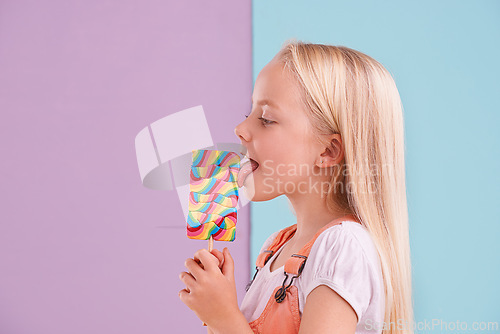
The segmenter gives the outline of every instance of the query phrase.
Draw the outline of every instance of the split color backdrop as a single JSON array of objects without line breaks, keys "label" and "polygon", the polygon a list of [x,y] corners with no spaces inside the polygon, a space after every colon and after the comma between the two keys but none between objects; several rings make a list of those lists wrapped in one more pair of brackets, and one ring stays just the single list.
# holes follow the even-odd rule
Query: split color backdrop
[{"label": "split color backdrop", "polygon": [[[500,112],[497,99],[500,93],[500,2],[493,0],[465,1],[339,1],[253,0],[253,78],[274,55],[284,41],[292,37],[306,41],[347,46],[368,54],[383,64],[393,74],[403,102],[406,134],[406,173],[416,322],[425,333],[453,333],[453,323],[467,326],[471,333],[474,321],[488,327],[487,321],[500,325],[500,284],[500,208],[499,204],[500,182],[499,136]],[[286,198],[282,196],[270,202],[252,204],[251,268],[263,241],[268,235],[282,227],[296,223]],[[500,329],[491,325],[489,330],[473,331],[479,333],[500,333]],[[430,330],[424,324],[436,319]]]},{"label": "split color backdrop", "polygon": [[[206,333],[206,329],[192,311],[179,300],[178,293],[184,286],[177,275],[184,270],[184,261],[198,249],[207,247],[207,242],[187,238],[185,221],[176,191],[153,191],[141,184],[134,143],[136,135],[150,123],[187,108],[202,104],[214,143],[239,142],[232,131],[250,105],[251,83],[251,4],[249,0],[208,2],[204,1],[70,0],[32,1],[3,0],[0,5],[0,107],[2,118],[0,125],[1,178],[0,243],[0,334],[57,334],[120,333],[125,334]],[[235,258],[238,291],[243,292],[249,274],[249,205],[240,210],[237,240],[232,244],[216,242],[215,247],[228,246]]]},{"label": "split color backdrop", "polygon": [[[0,266],[0,334],[102,333],[206,333],[198,318],[178,298],[177,293],[183,286],[178,278],[185,259],[207,243],[186,238],[183,214],[175,192],[154,191],[141,186],[134,149],[134,137],[147,124],[178,111],[202,104],[214,142],[239,142],[232,131],[249,110],[253,83],[258,73],[288,38],[353,47],[374,57],[391,71],[399,88],[405,110],[407,178],[416,318],[420,322],[438,319],[449,322],[500,321],[498,309],[500,270],[498,237],[500,230],[498,195],[500,189],[498,149],[498,114],[500,7],[498,1],[455,2],[345,1],[248,0],[207,2],[199,0],[177,1],[111,1],[53,0],[49,2],[3,0],[0,5],[0,151],[1,155]],[[270,202],[247,205],[239,214],[238,239],[229,246],[237,264],[236,275],[240,303],[253,270],[258,249],[269,234],[296,221],[284,196]],[[448,333],[438,327],[432,333]]]}]

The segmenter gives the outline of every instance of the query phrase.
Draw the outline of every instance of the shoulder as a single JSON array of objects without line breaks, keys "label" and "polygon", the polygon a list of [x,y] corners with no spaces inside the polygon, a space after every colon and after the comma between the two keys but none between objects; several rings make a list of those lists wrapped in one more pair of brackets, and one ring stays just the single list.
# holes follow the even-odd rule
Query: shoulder
[{"label": "shoulder", "polygon": [[380,280],[381,274],[381,270],[378,253],[369,231],[359,223],[347,221],[341,224],[333,226],[327,229],[317,238],[312,247],[304,267],[302,274],[304,282],[310,282],[329,281],[342,286],[350,286],[367,283],[374,281]]},{"label": "shoulder", "polygon": [[303,289],[303,298],[306,299],[310,292],[320,285],[325,285],[333,290],[351,305],[360,320],[367,309],[374,295],[379,295],[381,287],[382,276],[378,253],[368,230],[359,223],[347,221],[341,224],[333,226],[324,231],[316,240],[307,259],[301,277]]},{"label": "shoulder", "polygon": [[365,257],[370,262],[376,262],[373,264],[377,264],[378,259],[378,252],[372,237],[368,230],[362,225],[358,223],[350,221],[345,221],[338,225],[333,226],[325,230],[317,239],[311,249],[310,256],[325,255],[331,254],[330,255],[349,252],[354,257]]}]

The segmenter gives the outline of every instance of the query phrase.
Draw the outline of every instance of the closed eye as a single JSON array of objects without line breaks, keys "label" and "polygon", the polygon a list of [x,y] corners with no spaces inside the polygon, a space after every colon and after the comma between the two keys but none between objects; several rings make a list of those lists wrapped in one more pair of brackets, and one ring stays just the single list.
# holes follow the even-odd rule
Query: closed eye
[{"label": "closed eye", "polygon": [[[257,118],[262,121],[263,125],[268,125],[274,123],[275,123],[277,122],[266,119],[262,117]],[[250,115],[245,115],[246,118],[250,117],[248,116]]]},{"label": "closed eye", "polygon": [[257,118],[263,122],[263,124],[267,125],[270,124],[274,123],[276,122],[272,121],[266,119],[262,117]]}]

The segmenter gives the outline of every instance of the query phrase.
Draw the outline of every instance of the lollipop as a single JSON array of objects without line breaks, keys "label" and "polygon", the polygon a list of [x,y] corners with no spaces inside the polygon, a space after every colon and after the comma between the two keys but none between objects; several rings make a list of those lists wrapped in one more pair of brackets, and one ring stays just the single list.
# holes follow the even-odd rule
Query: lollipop
[{"label": "lollipop", "polygon": [[240,157],[234,151],[206,150],[192,150],[192,163],[190,177],[189,210],[187,220],[187,235],[189,239],[209,240],[209,252],[213,247],[213,241],[233,241],[235,237],[237,217],[238,189],[237,179],[240,166]]}]

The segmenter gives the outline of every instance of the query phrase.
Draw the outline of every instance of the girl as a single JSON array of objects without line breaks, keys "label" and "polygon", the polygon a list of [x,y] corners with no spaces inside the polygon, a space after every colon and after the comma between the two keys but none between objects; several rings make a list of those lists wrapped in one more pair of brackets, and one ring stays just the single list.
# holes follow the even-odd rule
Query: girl
[{"label": "girl", "polygon": [[239,309],[236,296],[233,260],[226,247],[223,252],[200,250],[185,263],[188,271],[179,275],[187,287],[179,292],[180,299],[208,325],[208,333],[407,333],[413,333],[413,316],[408,221],[405,182],[403,115],[399,94],[392,77],[380,63],[363,53],[346,47],[292,41],[285,44],[275,57],[263,68],[256,79],[252,100],[253,110],[234,130],[252,161],[253,171],[244,181],[246,186],[254,186],[252,201],[266,201],[284,194],[289,199],[297,219],[296,224],[270,236],[263,245],[257,263],[258,269]]}]

